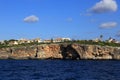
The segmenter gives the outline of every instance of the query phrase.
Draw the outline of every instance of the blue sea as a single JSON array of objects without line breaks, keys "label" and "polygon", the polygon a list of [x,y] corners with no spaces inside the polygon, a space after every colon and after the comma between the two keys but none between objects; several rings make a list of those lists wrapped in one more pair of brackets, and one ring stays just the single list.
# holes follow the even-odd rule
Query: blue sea
[{"label": "blue sea", "polygon": [[0,80],[120,80],[120,61],[114,60],[0,60]]}]

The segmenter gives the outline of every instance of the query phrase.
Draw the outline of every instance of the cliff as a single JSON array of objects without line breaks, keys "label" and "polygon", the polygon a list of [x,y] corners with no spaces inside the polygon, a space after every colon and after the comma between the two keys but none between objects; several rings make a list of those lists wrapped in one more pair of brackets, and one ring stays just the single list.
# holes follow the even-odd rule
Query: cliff
[{"label": "cliff", "polygon": [[94,45],[90,45],[74,44],[76,43],[72,44],[67,44],[63,43],[65,44],[46,44],[36,45],[25,47],[16,47],[4,48],[0,48],[0,59],[120,59],[120,47],[112,47],[102,46]]}]

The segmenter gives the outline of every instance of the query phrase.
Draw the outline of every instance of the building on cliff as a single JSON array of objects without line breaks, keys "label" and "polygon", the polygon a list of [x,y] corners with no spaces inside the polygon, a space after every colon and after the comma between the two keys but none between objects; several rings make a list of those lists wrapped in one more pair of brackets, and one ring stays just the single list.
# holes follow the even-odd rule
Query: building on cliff
[{"label": "building on cliff", "polygon": [[45,40],[42,42],[46,43],[50,43],[52,41],[50,40]]},{"label": "building on cliff", "polygon": [[4,44],[4,41],[2,40],[1,39],[0,44]]},{"label": "building on cliff", "polygon": [[25,43],[30,43],[34,42],[41,43],[43,41],[39,38],[34,38],[36,39],[30,39],[32,40],[26,39],[22,39],[18,40],[19,45],[20,44]]},{"label": "building on cliff", "polygon": [[71,41],[71,39],[69,38],[57,38],[52,41],[54,42],[60,42]]},{"label": "building on cliff", "polygon": [[35,38],[37,39],[33,39],[33,42],[36,42],[41,43],[43,41],[39,38]]},{"label": "building on cliff", "polygon": [[9,44],[9,46],[14,45],[18,45],[19,44],[18,41],[10,41]]}]

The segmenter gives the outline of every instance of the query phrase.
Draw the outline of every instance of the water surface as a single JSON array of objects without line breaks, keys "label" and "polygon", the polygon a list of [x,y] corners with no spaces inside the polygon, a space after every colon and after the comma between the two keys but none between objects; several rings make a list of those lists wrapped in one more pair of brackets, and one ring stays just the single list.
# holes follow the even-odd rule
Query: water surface
[{"label": "water surface", "polygon": [[120,80],[120,61],[110,60],[91,60],[0,60],[0,80]]}]

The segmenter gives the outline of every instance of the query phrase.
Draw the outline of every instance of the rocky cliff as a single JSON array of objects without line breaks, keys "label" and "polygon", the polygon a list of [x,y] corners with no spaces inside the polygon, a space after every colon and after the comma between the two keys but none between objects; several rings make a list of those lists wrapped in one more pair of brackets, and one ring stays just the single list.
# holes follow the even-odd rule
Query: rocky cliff
[{"label": "rocky cliff", "polygon": [[67,44],[63,43],[65,44],[46,44],[36,45],[25,47],[17,47],[5,48],[1,48],[0,51],[0,59],[120,59],[120,47],[109,47],[105,46],[91,45],[74,44]]}]

